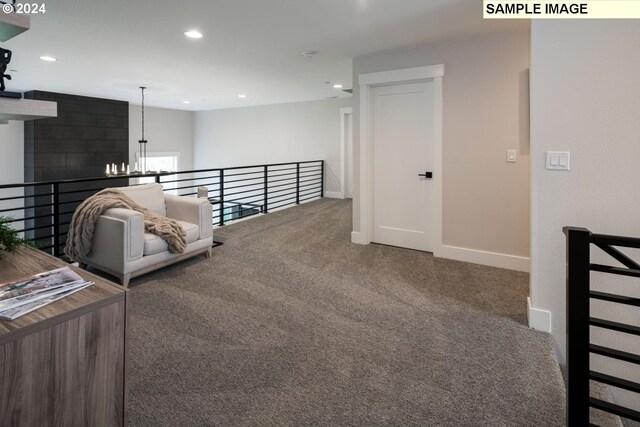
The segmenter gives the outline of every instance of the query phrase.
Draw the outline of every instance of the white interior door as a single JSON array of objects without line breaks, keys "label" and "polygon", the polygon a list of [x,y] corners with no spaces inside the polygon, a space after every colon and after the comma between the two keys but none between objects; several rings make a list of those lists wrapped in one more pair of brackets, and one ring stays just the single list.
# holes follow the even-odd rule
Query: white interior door
[{"label": "white interior door", "polygon": [[346,114],[344,119],[345,121],[345,198],[352,198],[353,176],[353,127],[352,114]]},{"label": "white interior door", "polygon": [[436,240],[434,222],[436,218],[434,210],[437,204],[434,180],[442,177],[430,178],[418,175],[433,171],[434,159],[434,81],[427,82],[400,84],[376,87],[372,88],[372,119],[373,193],[373,242],[433,252]]}]

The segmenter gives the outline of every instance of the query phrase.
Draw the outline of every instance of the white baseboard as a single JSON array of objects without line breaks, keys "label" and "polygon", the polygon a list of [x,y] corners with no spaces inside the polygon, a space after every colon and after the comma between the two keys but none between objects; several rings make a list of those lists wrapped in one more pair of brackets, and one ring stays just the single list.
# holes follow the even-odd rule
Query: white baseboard
[{"label": "white baseboard", "polygon": [[325,192],[324,195],[325,198],[330,198],[343,199],[345,198],[343,193],[341,192]]},{"label": "white baseboard", "polygon": [[484,251],[445,245],[442,245],[441,249],[435,253],[436,256],[461,261],[491,266],[519,271],[530,272],[530,259],[527,257],[523,257],[498,253]]},{"label": "white baseboard", "polygon": [[362,233],[353,231],[351,234],[351,239],[352,243],[359,244],[369,244],[369,242],[365,241],[363,236]]},{"label": "white baseboard", "polygon": [[531,307],[531,302],[529,297],[527,297],[528,317],[529,326],[530,328],[546,332],[551,333],[551,312],[549,311],[538,309]]}]

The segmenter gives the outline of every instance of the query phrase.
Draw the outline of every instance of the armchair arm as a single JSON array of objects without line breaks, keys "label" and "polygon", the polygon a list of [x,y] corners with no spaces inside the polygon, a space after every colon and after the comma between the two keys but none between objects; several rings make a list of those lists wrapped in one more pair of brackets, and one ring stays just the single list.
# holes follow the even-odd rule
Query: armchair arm
[{"label": "armchair arm", "polygon": [[92,243],[92,248],[86,259],[121,273],[125,273],[127,262],[143,257],[144,241],[144,217],[142,213],[136,211],[120,208],[113,208],[105,211],[99,218],[97,222]]},{"label": "armchair arm", "polygon": [[207,199],[182,196],[178,196],[165,194],[166,213],[168,217],[198,225],[199,227],[199,238],[201,239],[209,237],[213,235],[212,217],[212,207],[210,203]]}]

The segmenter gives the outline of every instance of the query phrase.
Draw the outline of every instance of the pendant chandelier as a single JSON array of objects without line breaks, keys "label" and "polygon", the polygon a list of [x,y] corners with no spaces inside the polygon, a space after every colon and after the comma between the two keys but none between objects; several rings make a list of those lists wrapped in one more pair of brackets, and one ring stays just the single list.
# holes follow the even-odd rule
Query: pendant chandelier
[{"label": "pendant chandelier", "polygon": [[142,115],[141,119],[141,139],[137,142],[139,142],[139,167],[140,172],[145,173],[147,172],[147,141],[145,138],[145,99],[144,92],[146,87],[141,86],[142,103],[141,114]]}]

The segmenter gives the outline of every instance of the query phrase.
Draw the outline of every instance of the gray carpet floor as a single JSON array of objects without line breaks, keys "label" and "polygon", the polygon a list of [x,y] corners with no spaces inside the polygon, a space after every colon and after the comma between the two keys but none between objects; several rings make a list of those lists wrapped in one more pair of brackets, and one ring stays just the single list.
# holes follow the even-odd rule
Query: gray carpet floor
[{"label": "gray carpet floor", "polygon": [[199,257],[133,280],[130,295],[130,392],[129,423],[135,426],[562,426],[565,421],[565,390],[550,336],[525,327],[528,276],[524,273],[435,258],[427,253],[379,245],[351,245],[351,204],[347,201],[324,199],[221,228],[215,232],[226,244],[214,249],[213,259]]}]

